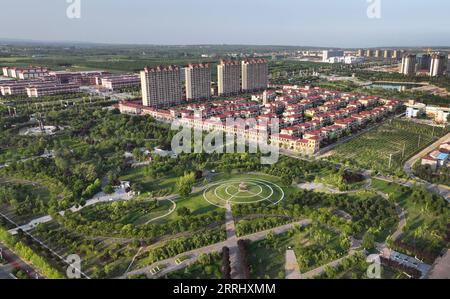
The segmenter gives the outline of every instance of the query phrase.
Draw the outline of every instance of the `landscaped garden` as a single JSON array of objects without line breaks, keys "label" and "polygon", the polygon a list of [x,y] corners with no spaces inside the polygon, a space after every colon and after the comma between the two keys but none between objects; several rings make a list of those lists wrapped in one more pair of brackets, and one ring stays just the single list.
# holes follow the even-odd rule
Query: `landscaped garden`
[{"label": "landscaped garden", "polygon": [[393,183],[389,183],[378,179],[373,179],[373,187],[383,192],[388,194],[391,201],[396,202],[405,210],[407,223],[399,240],[392,244],[396,250],[423,259],[428,263],[433,263],[435,258],[440,254],[443,249],[449,247],[448,226],[450,222],[450,210],[446,201],[441,197],[427,191],[419,187],[410,188]]}]

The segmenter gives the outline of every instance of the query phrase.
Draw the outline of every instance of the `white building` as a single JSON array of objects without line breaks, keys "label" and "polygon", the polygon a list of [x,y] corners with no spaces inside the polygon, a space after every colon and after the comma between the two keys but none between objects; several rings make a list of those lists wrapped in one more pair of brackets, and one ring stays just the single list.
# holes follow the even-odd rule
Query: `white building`
[{"label": "white building", "polygon": [[400,72],[401,74],[408,75],[414,75],[416,72],[416,70],[417,56],[413,54],[407,54],[403,56],[402,61]]},{"label": "white building", "polygon": [[447,57],[445,55],[441,54],[433,54],[431,62],[430,75],[432,77],[440,76],[444,75],[445,72],[447,67],[446,65],[447,61]]},{"label": "white building", "polygon": [[415,118],[426,113],[426,105],[422,103],[415,103],[415,101],[410,101],[410,102],[406,104],[407,109],[406,110],[406,116],[409,118]]},{"label": "white building", "polygon": [[330,58],[337,57],[343,57],[344,55],[344,51],[338,50],[325,50],[324,52],[323,50],[322,61],[325,62],[330,62],[328,61]]}]

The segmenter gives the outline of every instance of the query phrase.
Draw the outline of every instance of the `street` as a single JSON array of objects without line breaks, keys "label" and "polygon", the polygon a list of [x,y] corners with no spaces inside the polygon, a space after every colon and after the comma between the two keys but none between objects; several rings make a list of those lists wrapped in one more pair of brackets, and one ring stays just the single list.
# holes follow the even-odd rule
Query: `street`
[{"label": "street", "polygon": [[6,260],[8,264],[0,266],[0,279],[13,279],[14,277],[10,275],[14,269],[19,269],[26,273],[27,273],[28,277],[34,279],[42,279],[43,277],[38,274],[34,269],[23,261],[16,255],[0,242],[0,251],[2,256],[4,260]]}]

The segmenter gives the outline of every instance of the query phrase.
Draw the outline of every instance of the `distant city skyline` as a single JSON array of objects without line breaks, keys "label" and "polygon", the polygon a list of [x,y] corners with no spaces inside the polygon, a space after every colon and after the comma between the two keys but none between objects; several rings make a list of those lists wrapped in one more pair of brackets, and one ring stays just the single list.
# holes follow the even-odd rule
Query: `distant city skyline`
[{"label": "distant city skyline", "polygon": [[[303,46],[352,48],[381,47],[399,47],[450,46],[450,21],[447,15],[450,10],[450,2],[446,0],[381,0],[381,19],[370,19],[367,14],[367,9],[370,4],[365,0],[347,0],[343,1],[327,0],[224,0],[219,1],[201,0],[129,0],[125,1],[113,0],[81,0],[81,19],[71,19],[67,17],[66,11],[69,4],[64,0],[5,0],[2,7],[2,17],[3,25],[0,29],[0,39],[32,40],[36,41],[126,44],[179,45],[220,44]],[[4,24],[15,24],[10,26]]]}]

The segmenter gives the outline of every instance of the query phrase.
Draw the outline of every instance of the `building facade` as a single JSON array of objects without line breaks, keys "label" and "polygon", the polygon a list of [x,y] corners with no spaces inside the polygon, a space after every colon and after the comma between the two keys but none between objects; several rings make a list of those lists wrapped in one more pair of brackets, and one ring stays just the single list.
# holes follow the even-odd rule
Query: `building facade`
[{"label": "building facade", "polygon": [[328,62],[329,59],[335,57],[343,57],[344,55],[344,51],[338,50],[325,50],[324,52],[323,50],[322,61],[324,62]]},{"label": "building facade", "polygon": [[239,61],[229,61],[221,60],[218,66],[218,95],[223,96],[237,94],[241,91],[240,80],[241,67]]},{"label": "building facade", "polygon": [[168,108],[180,104],[182,101],[182,93],[180,77],[180,68],[175,65],[170,65],[168,66],[159,66],[152,68],[146,67],[141,73],[142,101],[144,106],[159,108]]},{"label": "building facade", "polygon": [[111,90],[127,87],[139,86],[141,82],[140,77],[137,75],[119,75],[115,76],[101,77],[101,84],[103,88]]},{"label": "building facade", "polygon": [[208,100],[211,96],[211,69],[209,64],[191,64],[184,69],[185,77],[186,100]]},{"label": "building facade", "polygon": [[246,92],[259,90],[266,89],[268,85],[268,65],[266,59],[251,59],[242,61],[242,68],[241,66],[242,74],[242,90]]},{"label": "building facade", "polygon": [[445,55],[441,54],[433,54],[431,58],[430,76],[433,77],[440,76],[444,75],[445,72],[447,67],[446,65],[447,61],[446,62],[447,58]]},{"label": "building facade", "polygon": [[416,67],[417,59],[416,55],[412,54],[407,54],[403,56],[402,61],[400,73],[406,75],[414,75],[416,72]]}]

